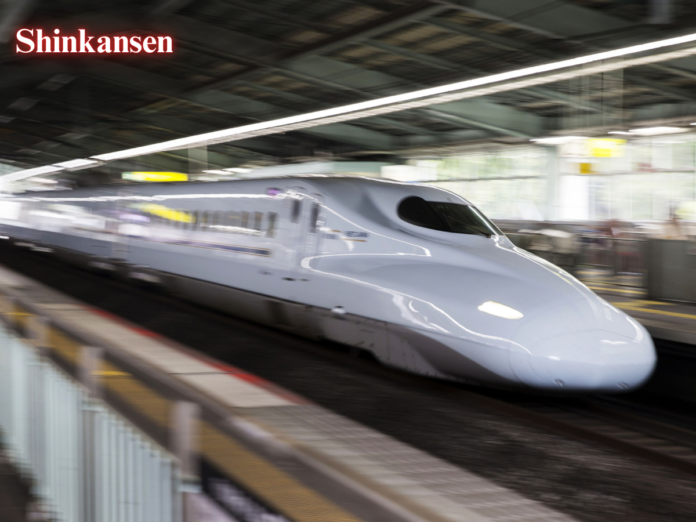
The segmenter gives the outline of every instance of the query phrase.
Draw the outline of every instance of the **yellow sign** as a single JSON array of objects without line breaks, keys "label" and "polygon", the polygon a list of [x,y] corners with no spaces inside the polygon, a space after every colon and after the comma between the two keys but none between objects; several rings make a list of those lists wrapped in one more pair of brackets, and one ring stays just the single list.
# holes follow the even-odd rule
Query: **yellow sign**
[{"label": "yellow sign", "polygon": [[146,203],[134,205],[139,209],[150,214],[172,221],[187,223],[193,223],[194,221],[193,217],[187,212],[171,209],[165,206],[156,204]]},{"label": "yellow sign", "polygon": [[134,181],[166,182],[188,181],[188,175],[183,173],[173,172],[126,172],[122,173],[122,179]]},{"label": "yellow sign", "polygon": [[621,139],[599,138],[597,139],[588,139],[587,144],[590,156],[595,157],[622,157],[624,154],[624,147],[626,143],[626,139]]},{"label": "yellow sign", "polygon": [[583,162],[579,163],[579,168],[580,174],[589,175],[589,174],[593,174],[592,165],[593,164],[589,163],[588,163]]}]

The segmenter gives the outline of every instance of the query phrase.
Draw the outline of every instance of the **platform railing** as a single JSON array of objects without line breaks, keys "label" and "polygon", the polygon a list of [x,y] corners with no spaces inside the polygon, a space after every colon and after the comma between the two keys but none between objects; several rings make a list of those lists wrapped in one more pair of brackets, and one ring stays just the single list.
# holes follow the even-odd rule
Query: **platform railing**
[{"label": "platform railing", "polygon": [[647,258],[648,240],[637,238],[620,238],[591,235],[579,235],[572,237],[575,244],[574,252],[568,248],[567,239],[562,248],[556,248],[553,238],[543,237],[533,234],[512,233],[507,236],[517,245],[567,270],[582,279],[599,281],[616,285],[646,288],[648,264]]},{"label": "platform railing", "polygon": [[[188,349],[103,314],[35,282],[0,268],[0,437],[12,462],[31,485],[38,513],[55,522],[275,522],[295,520],[284,513],[303,513],[301,520],[323,522],[321,512],[339,513],[338,520],[358,520],[342,507],[344,503],[367,514],[367,521],[403,522],[402,509],[390,499],[369,492],[361,482],[327,466],[325,460],[288,445],[287,441],[250,420],[206,389],[189,385],[180,377],[183,364],[210,378],[211,373],[225,381],[233,393],[249,393],[231,367],[219,371]],[[137,344],[166,362],[158,366],[137,355]],[[290,393],[283,391],[271,403],[295,405]],[[94,319],[106,329],[103,336],[82,323]],[[312,500],[306,507],[294,498],[299,490],[300,498]],[[267,487],[259,477],[269,477],[273,484]]]},{"label": "platform railing", "polygon": [[3,440],[15,464],[34,487],[34,494],[54,520],[70,522],[176,522],[182,520],[182,499],[179,463],[175,457],[100,399],[96,379],[100,370],[95,370],[95,348],[83,346],[78,354],[82,368],[81,379],[76,379],[48,358],[35,335],[32,343],[6,319],[19,316],[22,312],[5,310],[0,323],[0,428]]}]

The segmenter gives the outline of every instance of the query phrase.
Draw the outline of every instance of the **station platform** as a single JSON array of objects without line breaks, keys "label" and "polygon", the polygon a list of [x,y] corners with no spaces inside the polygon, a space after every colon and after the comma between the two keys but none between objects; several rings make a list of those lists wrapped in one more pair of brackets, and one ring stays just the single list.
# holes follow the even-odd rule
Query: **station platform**
[{"label": "station platform", "polygon": [[596,293],[604,298],[613,305],[632,316],[645,326],[653,338],[687,344],[696,345],[696,304],[648,299],[646,290],[640,286],[637,276],[624,275],[620,276],[609,276],[599,270],[578,270],[578,278]]}]

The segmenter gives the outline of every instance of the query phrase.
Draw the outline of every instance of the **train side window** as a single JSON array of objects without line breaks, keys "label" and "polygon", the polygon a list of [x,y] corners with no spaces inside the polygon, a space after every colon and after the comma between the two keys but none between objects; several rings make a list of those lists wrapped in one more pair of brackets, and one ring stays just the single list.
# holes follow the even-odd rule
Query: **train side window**
[{"label": "train side window", "polygon": [[219,211],[215,211],[212,216],[212,224],[214,228],[217,228],[220,223],[221,212]]},{"label": "train side window", "polygon": [[231,211],[227,213],[227,225],[230,226],[236,227],[238,224],[238,212],[235,211]]},{"label": "train side window", "polygon": [[319,216],[320,205],[317,203],[313,203],[310,215],[309,232],[311,234],[316,234],[318,226]]},{"label": "train side window", "polygon": [[241,228],[248,228],[249,224],[249,219],[250,215],[249,212],[243,211],[241,214],[241,225],[240,223]]},{"label": "train side window", "polygon": [[298,223],[300,217],[301,211],[301,200],[299,199],[294,199],[292,200],[292,204],[291,219],[292,223]]},{"label": "train side window", "polygon": [[210,216],[208,211],[206,211],[202,214],[201,223],[201,229],[207,229],[210,223]]},{"label": "train side window", "polygon": [[268,226],[266,234],[267,237],[275,237],[276,227],[277,213],[273,212],[270,212],[268,216]]},{"label": "train side window", "polygon": [[192,217],[191,227],[193,231],[194,230],[197,229],[199,224],[199,213],[197,210],[193,212]]},{"label": "train side window", "polygon": [[258,231],[259,233],[262,229],[263,212],[262,214],[262,212],[255,212],[254,215],[254,230]]}]

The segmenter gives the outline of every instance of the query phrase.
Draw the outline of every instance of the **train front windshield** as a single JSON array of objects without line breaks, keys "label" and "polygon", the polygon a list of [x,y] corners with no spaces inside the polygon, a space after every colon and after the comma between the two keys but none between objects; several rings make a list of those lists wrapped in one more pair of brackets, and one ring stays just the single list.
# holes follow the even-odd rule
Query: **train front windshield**
[{"label": "train front windshield", "polygon": [[488,237],[495,235],[504,235],[497,227],[475,208],[468,205],[454,203],[430,202],[419,197],[413,196],[405,199],[398,205],[398,214],[401,219],[411,224],[426,228],[453,233],[477,235],[482,235]]}]

